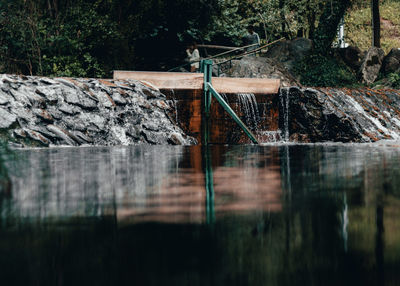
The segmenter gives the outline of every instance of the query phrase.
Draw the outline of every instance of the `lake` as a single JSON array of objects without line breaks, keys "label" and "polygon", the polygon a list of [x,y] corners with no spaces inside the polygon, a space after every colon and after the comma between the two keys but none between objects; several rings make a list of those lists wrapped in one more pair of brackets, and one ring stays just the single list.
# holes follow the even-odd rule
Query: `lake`
[{"label": "lake", "polygon": [[12,189],[0,192],[0,285],[256,285],[400,285],[400,148],[395,145],[328,144],[282,145],[276,144],[264,146],[233,146],[187,147],[153,146],[58,148],[15,150],[6,163]]}]

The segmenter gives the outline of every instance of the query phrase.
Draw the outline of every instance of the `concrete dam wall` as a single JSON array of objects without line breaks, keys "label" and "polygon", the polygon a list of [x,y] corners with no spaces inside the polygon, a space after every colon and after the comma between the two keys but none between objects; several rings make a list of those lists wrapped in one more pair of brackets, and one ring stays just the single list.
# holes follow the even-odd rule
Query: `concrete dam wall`
[{"label": "concrete dam wall", "polygon": [[[199,144],[202,139],[202,118],[203,96],[202,90],[158,90],[139,81],[32,77],[9,75],[0,75],[0,136],[17,146],[92,145],[110,146],[115,145],[155,144],[163,145],[168,144],[191,145]],[[400,92],[396,90],[313,88],[290,87],[280,89],[279,93],[266,95],[258,94],[224,94],[224,99],[254,133],[260,142],[280,142],[284,141],[301,142],[373,142],[384,139],[398,139],[400,132]],[[250,140],[214,98],[211,105],[210,144],[249,144]]]}]

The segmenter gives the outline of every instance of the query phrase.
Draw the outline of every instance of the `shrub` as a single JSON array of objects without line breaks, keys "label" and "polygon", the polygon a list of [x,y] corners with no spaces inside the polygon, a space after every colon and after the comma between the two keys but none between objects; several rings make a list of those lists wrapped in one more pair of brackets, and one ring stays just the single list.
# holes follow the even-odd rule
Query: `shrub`
[{"label": "shrub", "polygon": [[388,80],[390,84],[393,88],[400,89],[400,73],[390,73],[388,76]]},{"label": "shrub", "polygon": [[306,86],[331,87],[336,87],[351,86],[357,84],[357,80],[355,74],[345,64],[333,57],[316,54],[310,54],[296,64],[294,71],[295,73],[300,79],[301,84]]}]

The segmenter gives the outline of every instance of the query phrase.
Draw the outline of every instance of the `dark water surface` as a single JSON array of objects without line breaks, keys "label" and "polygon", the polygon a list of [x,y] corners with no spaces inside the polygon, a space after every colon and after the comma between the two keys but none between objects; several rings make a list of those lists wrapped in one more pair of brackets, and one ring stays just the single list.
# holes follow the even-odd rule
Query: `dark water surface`
[{"label": "dark water surface", "polygon": [[7,163],[13,189],[0,193],[0,285],[7,285],[295,285],[400,285],[400,147],[361,145],[283,145],[279,146],[215,146],[205,149],[198,147],[161,147],[63,148],[27,150],[15,150],[18,160]]}]

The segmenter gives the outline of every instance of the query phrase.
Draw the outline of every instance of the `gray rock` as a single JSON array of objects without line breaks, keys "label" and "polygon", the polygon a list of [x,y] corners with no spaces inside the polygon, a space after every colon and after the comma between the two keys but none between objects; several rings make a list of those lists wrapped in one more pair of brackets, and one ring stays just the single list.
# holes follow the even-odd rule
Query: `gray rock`
[{"label": "gray rock", "polygon": [[105,127],[106,121],[105,117],[103,117],[97,114],[92,114],[88,113],[84,114],[79,114],[78,119],[89,124],[93,124],[95,126],[100,130],[104,129]]},{"label": "gray rock", "polygon": [[263,57],[245,57],[240,60],[236,60],[232,61],[232,65],[229,69],[225,71],[225,76],[232,77],[238,77],[261,78],[276,78],[281,80],[281,86],[289,86],[300,85],[297,80],[293,77],[289,71],[278,62],[272,59]]},{"label": "gray rock", "polygon": [[25,132],[29,138],[33,140],[38,142],[44,146],[49,146],[50,142],[48,139],[41,134],[35,131],[27,129],[24,129]]},{"label": "gray rock", "polygon": [[80,101],[77,103],[77,107],[78,106],[84,109],[89,110],[93,110],[97,108],[97,103],[95,100],[83,93],[79,94],[79,96]]},{"label": "gray rock", "polygon": [[57,136],[53,133],[47,130],[48,129],[44,126],[36,125],[38,126],[31,126],[28,128],[34,131],[38,132],[47,138],[47,139],[52,140],[57,139]]},{"label": "gray rock", "polygon": [[70,88],[75,89],[76,89],[76,86],[70,81],[66,79],[62,78],[57,78],[56,81]]},{"label": "gray rock", "polygon": [[19,120],[23,119],[24,121],[29,122],[34,121],[34,116],[32,112],[29,108],[22,106],[14,106],[11,110],[12,113],[17,116],[18,120]]},{"label": "gray rock", "polygon": [[168,144],[168,138],[165,137],[163,133],[153,132],[146,130],[142,130],[142,132],[141,132],[146,141],[151,144],[160,145]]},{"label": "gray rock", "polygon": [[120,93],[116,92],[113,92],[111,98],[112,96],[113,101],[117,104],[119,105],[123,105],[127,104],[127,101],[122,97]]},{"label": "gray rock", "polygon": [[64,114],[55,106],[49,106],[48,105],[47,110],[52,117],[57,120],[63,119],[62,118]]},{"label": "gray rock", "polygon": [[13,132],[14,137],[18,138],[22,138],[23,139],[27,138],[27,134],[23,129],[19,128],[17,130],[16,128]]},{"label": "gray rock", "polygon": [[13,114],[9,113],[9,112],[2,108],[0,108],[0,129],[7,129],[9,128],[17,121],[17,117]]},{"label": "gray rock", "polygon": [[59,84],[58,82],[49,78],[40,78],[40,82],[45,84],[48,85],[55,85]]},{"label": "gray rock", "polygon": [[88,126],[88,122],[83,121],[76,117],[70,116],[65,116],[62,121],[66,126],[69,130],[78,130],[84,132],[87,130]]},{"label": "gray rock", "polygon": [[47,130],[55,134],[60,141],[61,141],[65,144],[74,146],[77,145],[76,143],[72,138],[70,133],[62,128],[54,125],[47,125]]},{"label": "gray rock", "polygon": [[64,113],[69,115],[73,115],[79,113],[79,109],[78,109],[74,106],[70,105],[66,103],[62,103],[58,108],[58,110]]},{"label": "gray rock", "polygon": [[33,113],[37,116],[42,120],[47,123],[51,123],[55,121],[54,120],[50,113],[47,110],[43,109],[36,108],[32,109]]},{"label": "gray rock", "polygon": [[160,94],[159,92],[156,92],[146,88],[143,88],[142,90],[143,94],[145,94],[147,98],[148,99],[152,99],[157,98],[161,95]]},{"label": "gray rock", "polygon": [[78,95],[79,90],[68,88],[70,89],[63,89],[62,94],[63,92],[63,96],[66,102],[71,104],[75,104],[75,105],[80,103],[80,101]]},{"label": "gray rock", "polygon": [[156,122],[147,122],[143,124],[143,127],[148,130],[153,131],[159,131],[160,129],[159,123],[158,125]]},{"label": "gray rock", "polygon": [[383,61],[382,68],[383,73],[386,74],[398,72],[400,72],[400,49],[396,48],[393,48],[384,59]]},{"label": "gray rock", "polygon": [[1,91],[0,92],[0,105],[5,105],[10,102],[10,96],[7,94]]},{"label": "gray rock", "polygon": [[72,131],[71,133],[79,140],[80,140],[81,145],[82,144],[89,143],[93,143],[93,139],[90,137],[79,131]]},{"label": "gray rock", "polygon": [[111,108],[111,107],[115,106],[115,104],[111,97],[108,94],[104,92],[101,91],[96,93],[97,98],[101,105],[107,108]]},{"label": "gray rock", "polygon": [[9,91],[15,100],[16,101],[23,104],[24,105],[30,107],[32,106],[31,100],[29,98],[26,94],[13,89],[10,89]]},{"label": "gray rock", "polygon": [[56,90],[52,88],[40,87],[41,86],[37,87],[35,91],[36,93],[45,97],[49,103],[53,104],[58,102],[59,98],[59,96]]},{"label": "gray rock", "polygon": [[362,62],[362,64],[359,71],[359,76],[362,82],[367,84],[371,84],[375,81],[378,76],[381,69],[383,60],[385,55],[383,50],[380,48],[375,47],[371,47],[368,51],[365,57]]},{"label": "gray rock", "polygon": [[292,72],[295,63],[301,60],[311,51],[313,47],[313,43],[310,39],[302,38],[297,38],[293,40],[287,40],[281,41],[275,44],[271,47],[269,49],[265,56],[274,60],[281,63],[286,69]]},{"label": "gray rock", "polygon": [[177,133],[172,133],[169,137],[168,139],[171,144],[176,145],[184,145],[185,143],[185,141],[181,134]]},{"label": "gray rock", "polygon": [[361,51],[358,47],[353,46],[349,46],[345,48],[341,48],[337,50],[339,55],[347,65],[355,71],[359,70],[362,63],[361,60],[363,57],[363,55]]},{"label": "gray rock", "polygon": [[134,138],[135,139],[139,139],[140,137],[140,133],[141,133],[140,129],[136,126],[132,125],[129,125],[126,129],[126,134],[129,136]]}]

